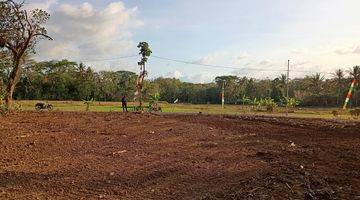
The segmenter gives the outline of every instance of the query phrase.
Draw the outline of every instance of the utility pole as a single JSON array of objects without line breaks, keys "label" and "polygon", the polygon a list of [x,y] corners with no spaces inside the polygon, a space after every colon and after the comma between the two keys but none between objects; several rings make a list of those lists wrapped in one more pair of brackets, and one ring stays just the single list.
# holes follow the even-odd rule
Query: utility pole
[{"label": "utility pole", "polygon": [[290,67],[290,60],[288,60],[287,73],[286,88],[286,118],[288,115],[288,109],[289,93],[289,81],[290,69],[289,71]]},{"label": "utility pole", "polygon": [[222,87],[222,109],[224,109],[225,97],[225,93],[224,95],[225,91],[225,83],[223,80]]}]

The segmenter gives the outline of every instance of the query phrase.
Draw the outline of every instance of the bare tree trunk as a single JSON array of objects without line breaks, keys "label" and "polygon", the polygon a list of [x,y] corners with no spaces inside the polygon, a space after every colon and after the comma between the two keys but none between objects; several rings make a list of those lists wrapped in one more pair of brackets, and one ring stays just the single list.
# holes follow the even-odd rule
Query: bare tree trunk
[{"label": "bare tree trunk", "polygon": [[138,90],[139,98],[139,106],[141,110],[142,108],[142,90],[144,81],[145,73],[145,63],[142,67],[142,71],[141,73],[139,83],[140,81]]},{"label": "bare tree trunk", "polygon": [[139,81],[138,91],[139,99],[139,108],[142,109],[142,86],[143,88],[142,83],[142,74]]},{"label": "bare tree trunk", "polygon": [[13,69],[10,74],[8,83],[6,91],[7,92],[5,100],[6,106],[7,104],[8,109],[11,109],[12,107],[12,99],[16,84],[18,80],[20,73],[20,59],[19,59],[15,56],[14,55],[13,64]]}]

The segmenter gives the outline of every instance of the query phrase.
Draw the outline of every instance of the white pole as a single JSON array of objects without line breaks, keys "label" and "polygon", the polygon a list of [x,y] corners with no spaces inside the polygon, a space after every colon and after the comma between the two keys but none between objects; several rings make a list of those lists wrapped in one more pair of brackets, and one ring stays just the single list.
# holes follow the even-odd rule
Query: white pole
[{"label": "white pole", "polygon": [[225,91],[225,82],[223,82],[222,87],[222,109],[224,109],[225,97],[224,93]]},{"label": "white pole", "polygon": [[287,98],[286,105],[286,116],[288,116],[288,109],[289,93],[289,78],[290,70],[289,72],[290,64],[290,60],[288,60],[287,74],[286,89],[286,100]]}]

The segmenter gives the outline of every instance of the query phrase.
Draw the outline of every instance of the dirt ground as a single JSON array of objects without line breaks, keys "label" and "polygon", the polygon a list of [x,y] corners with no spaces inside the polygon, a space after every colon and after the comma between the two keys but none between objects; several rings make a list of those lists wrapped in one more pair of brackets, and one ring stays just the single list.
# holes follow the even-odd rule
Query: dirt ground
[{"label": "dirt ground", "polygon": [[40,113],[26,112],[0,117],[0,199],[360,199],[360,123],[333,122],[323,120],[293,119],[243,116],[167,115],[162,116],[146,114],[49,112]]}]

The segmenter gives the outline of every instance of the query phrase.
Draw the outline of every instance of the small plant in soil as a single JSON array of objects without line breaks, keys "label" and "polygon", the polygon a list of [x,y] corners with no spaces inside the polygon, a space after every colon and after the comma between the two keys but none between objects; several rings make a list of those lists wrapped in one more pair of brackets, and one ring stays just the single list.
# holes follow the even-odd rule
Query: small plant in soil
[{"label": "small plant in soil", "polygon": [[258,100],[255,99],[253,103],[254,104],[256,105],[256,109],[257,111],[261,111],[266,110],[268,112],[274,112],[274,111],[277,106],[276,102],[271,98],[269,97],[266,98]]},{"label": "small plant in soil", "polygon": [[286,106],[289,110],[289,112],[293,112],[295,111],[295,107],[297,107],[300,103],[300,101],[294,98],[288,97],[290,98],[285,98],[285,104]]},{"label": "small plant in soil", "polygon": [[161,111],[161,107],[158,104],[158,103],[160,99],[160,95],[158,92],[156,93],[152,95],[151,94],[151,98],[149,102],[149,112],[156,111],[154,112],[158,111]]},{"label": "small plant in soil", "polygon": [[90,111],[90,106],[94,105],[95,101],[92,97],[90,100],[83,100],[83,102],[86,106],[86,111]]}]

